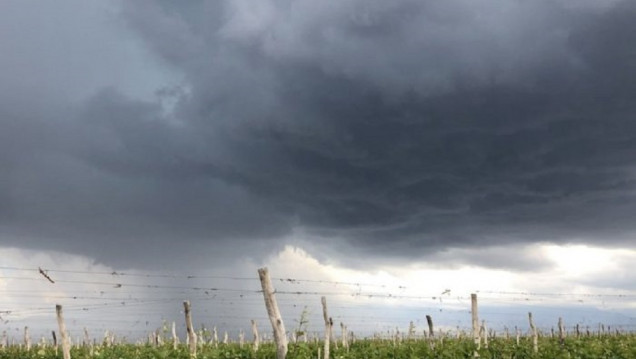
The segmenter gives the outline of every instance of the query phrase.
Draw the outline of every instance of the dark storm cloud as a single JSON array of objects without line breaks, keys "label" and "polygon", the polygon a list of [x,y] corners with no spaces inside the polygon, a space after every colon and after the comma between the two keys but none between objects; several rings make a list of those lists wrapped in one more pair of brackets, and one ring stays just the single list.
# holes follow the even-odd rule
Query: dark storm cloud
[{"label": "dark storm cloud", "polygon": [[[179,129],[165,124],[156,105],[127,100],[109,90],[99,94],[70,120],[56,119],[56,127],[41,123],[42,128],[35,130],[17,126],[16,132],[5,132],[8,140],[5,145],[21,155],[8,165],[7,187],[3,223],[6,240],[29,247],[44,247],[98,254],[98,258],[121,264],[133,260],[142,252],[150,257],[163,258],[169,252],[174,259],[193,250],[206,250],[195,243],[214,235],[225,240],[239,241],[246,238],[281,236],[288,232],[289,221],[268,205],[252,199],[243,189],[209,176],[207,165],[196,168],[183,166],[181,156],[188,156],[185,145],[186,137]],[[33,143],[23,141],[26,133]],[[214,248],[219,253],[229,248]]]},{"label": "dark storm cloud", "polygon": [[[131,28],[158,57],[186,79],[183,88],[166,88],[159,93],[177,103],[168,115],[159,103],[129,99],[114,90],[102,91],[74,110],[71,117],[40,128],[32,117],[20,122],[12,115],[2,117],[3,136],[24,139],[0,157],[12,180],[0,192],[5,197],[3,229],[17,236],[68,238],[67,248],[94,248],[94,242],[78,243],[77,238],[108,238],[104,258],[111,258],[119,244],[134,242],[140,251],[154,240],[172,249],[174,239],[195,245],[214,244],[226,249],[223,241],[263,239],[284,237],[295,227],[319,237],[338,250],[353,247],[362,254],[421,258],[443,248],[523,242],[585,240],[612,243],[625,242],[636,226],[630,215],[635,210],[633,162],[636,153],[634,44],[629,37],[636,29],[636,7],[627,1],[604,7],[569,6],[570,2],[370,1],[321,2],[265,1],[257,3],[233,1],[204,3],[125,2],[123,14]],[[53,149],[27,146],[44,132]],[[35,150],[27,160],[15,159]]]}]

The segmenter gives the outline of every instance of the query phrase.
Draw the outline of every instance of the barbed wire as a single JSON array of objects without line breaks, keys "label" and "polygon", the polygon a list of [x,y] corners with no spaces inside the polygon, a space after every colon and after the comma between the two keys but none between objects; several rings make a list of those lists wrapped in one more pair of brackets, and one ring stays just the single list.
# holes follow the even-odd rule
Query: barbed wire
[{"label": "barbed wire", "polygon": [[[53,269],[0,266],[0,270],[6,270],[27,271],[38,272],[41,270],[45,272],[96,275],[118,276],[127,277],[161,278],[182,279],[218,279],[244,281],[258,281],[259,279],[255,277],[223,276],[215,275],[204,275],[184,274],[180,275],[172,274],[162,274],[158,273],[152,274],[135,273],[116,271],[109,272],[105,271],[90,271],[68,270]],[[296,278],[272,277],[271,279],[275,281],[291,283],[300,283],[323,284],[335,285],[358,286],[372,287],[408,289],[406,286],[398,285],[382,284],[358,282],[351,282]]]},{"label": "barbed wire", "polygon": [[[180,286],[160,284],[144,284],[120,282],[91,281],[87,280],[77,280],[55,279],[57,283],[79,284],[103,286],[108,286],[114,288],[128,287],[150,289],[169,289],[203,291],[213,291],[247,293],[262,293],[262,290],[257,288],[249,289],[225,288],[198,286]],[[283,295],[352,295],[371,298],[375,297],[382,298],[417,299],[435,299],[442,298],[444,294],[412,295],[408,295],[377,292],[363,292],[359,290],[355,292],[337,291],[318,291],[296,290],[277,290],[276,293]],[[567,297],[590,298],[636,298],[636,293],[562,293],[558,292],[552,293],[547,292],[511,291],[494,291],[490,290],[482,291],[476,291],[476,293],[496,294],[502,296],[507,296],[514,295],[528,297]],[[38,281],[42,278],[34,277],[8,276],[0,276],[0,279],[22,280],[29,281]],[[301,279],[290,278],[283,280],[290,283],[305,281]],[[231,279],[229,276],[224,279]],[[332,282],[335,283],[345,283],[343,282]],[[406,287],[401,287],[401,289],[406,289]],[[519,299],[525,299],[520,296]]]},{"label": "barbed wire", "polygon": [[[212,314],[203,309],[199,313],[200,320],[231,321],[246,321],[250,319],[266,320],[261,288],[249,285],[242,289],[239,285],[207,286],[209,280],[220,280],[234,282],[258,282],[258,278],[205,275],[147,274],[125,272],[98,272],[0,266],[0,270],[33,272],[34,276],[0,275],[0,280],[31,281],[40,281],[50,290],[14,288],[7,281],[0,297],[0,308],[17,307],[13,310],[0,311],[0,319],[10,318],[14,322],[24,320],[31,316],[50,316],[53,311],[53,305],[42,306],[43,301],[60,300],[64,303],[64,308],[71,313],[96,312],[117,315],[134,315],[135,321],[125,321],[129,325],[155,323],[167,313],[153,306],[180,302],[186,298],[199,302],[214,302],[214,308],[221,308],[222,314]],[[445,311],[456,313],[468,313],[470,299],[468,295],[457,296],[446,290],[427,294],[420,294],[412,288],[406,286],[292,278],[273,278],[281,287],[277,292],[279,305],[300,310],[304,307],[317,305],[316,296],[336,297],[336,302],[344,304],[330,306],[334,319],[344,321],[360,330],[385,326],[405,326],[408,317],[421,318],[423,312],[437,313],[443,323],[457,320],[444,315]],[[627,291],[619,292],[577,293],[518,291],[478,290],[481,309],[497,304],[577,303],[584,305],[602,306],[608,303],[628,304],[636,297],[635,293]],[[506,322],[496,318],[515,315],[516,321],[523,319],[524,315],[516,315],[511,312],[480,309],[480,313],[496,325],[505,326]],[[184,280],[193,285],[174,285],[167,283],[128,282],[127,277]],[[579,323],[586,323],[584,307],[579,311],[563,309]],[[610,310],[610,314],[623,318],[625,326],[636,325],[634,316]],[[295,285],[313,286],[314,284],[329,285],[335,288],[314,291]],[[232,310],[239,311],[251,307],[259,309],[249,314],[233,314]],[[371,311],[393,310],[389,316],[375,315]],[[81,321],[99,324],[100,320],[81,316]],[[93,279],[95,275],[118,279],[114,281]],[[42,278],[40,271],[51,274],[51,279]],[[366,287],[383,289],[375,291],[362,290]],[[87,290],[84,286],[94,286],[99,289]],[[469,322],[467,317],[456,323]],[[142,320],[143,314],[153,320]],[[173,305],[177,314],[179,305]],[[614,327],[621,324],[609,323]],[[344,314],[337,311],[351,311]]]}]

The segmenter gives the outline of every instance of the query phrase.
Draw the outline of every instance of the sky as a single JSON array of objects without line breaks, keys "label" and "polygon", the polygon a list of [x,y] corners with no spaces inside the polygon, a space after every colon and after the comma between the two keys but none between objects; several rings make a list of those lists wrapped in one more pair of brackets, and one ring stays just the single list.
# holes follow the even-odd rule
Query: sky
[{"label": "sky", "polygon": [[[307,307],[316,330],[321,330],[319,296],[326,295],[350,329],[368,333],[402,328],[433,311],[444,328],[469,327],[469,293],[480,292],[486,320],[498,328],[526,325],[525,313],[535,311],[546,329],[562,314],[569,323],[622,325],[627,330],[636,328],[636,220],[636,122],[636,45],[631,38],[636,29],[636,5],[629,1],[374,0],[306,1],[79,1],[46,2],[8,0],[0,2],[0,284],[0,315],[7,330],[16,331],[26,325],[48,329],[54,303],[68,304],[74,332],[85,326],[100,332],[110,327],[137,338],[165,321],[180,320],[181,301],[191,298],[203,324],[225,326],[234,333],[254,316],[267,326],[255,270],[269,266],[291,328]],[[37,270],[42,267],[57,283],[49,283]]]}]

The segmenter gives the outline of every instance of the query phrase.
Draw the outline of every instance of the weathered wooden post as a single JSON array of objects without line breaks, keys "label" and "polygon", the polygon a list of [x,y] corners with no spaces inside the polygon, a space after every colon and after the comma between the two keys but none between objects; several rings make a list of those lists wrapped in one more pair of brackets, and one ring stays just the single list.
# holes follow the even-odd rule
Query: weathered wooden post
[{"label": "weathered wooden post", "polygon": [[409,341],[413,340],[416,334],[416,332],[415,325],[413,321],[410,321],[408,331],[407,338]]},{"label": "weathered wooden post", "polygon": [[330,346],[331,330],[331,322],[328,316],[326,297],[322,296],[321,301],[323,312],[323,317],[325,324],[324,348],[324,359],[329,359]]},{"label": "weathered wooden post", "polygon": [[338,342],[336,339],[333,328],[333,321],[331,317],[329,318],[330,328],[329,332],[330,336],[330,346],[333,345],[333,348],[338,349]]},{"label": "weathered wooden post", "polygon": [[488,334],[487,327],[484,319],[482,322],[480,329],[480,337],[483,338],[484,346],[484,348],[488,349]]},{"label": "weathered wooden post", "polygon": [[473,339],[475,346],[474,357],[479,357],[478,351],[480,348],[480,329],[478,317],[478,311],[477,294],[473,293],[471,296],[471,313],[472,321]]},{"label": "weathered wooden post", "polygon": [[341,328],[342,336],[342,344],[343,348],[348,351],[349,346],[348,345],[347,330],[347,326],[343,325],[345,324],[341,322],[340,324]]},{"label": "weathered wooden post", "polygon": [[56,312],[59,330],[61,337],[62,343],[63,359],[71,359],[70,352],[70,344],[63,317],[63,311],[61,305],[57,304],[56,307]]},{"label": "weathered wooden post", "polygon": [[176,350],[178,346],[179,342],[179,339],[176,333],[176,323],[173,321],[172,323],[171,330],[173,342],[173,350]]},{"label": "weathered wooden post", "polygon": [[89,347],[91,343],[90,337],[89,334],[87,327],[84,327],[84,338],[82,342],[82,346],[87,347]]},{"label": "weathered wooden post", "polygon": [[528,314],[530,329],[531,327],[533,342],[533,349],[534,353],[538,353],[538,335],[536,327],[533,321],[533,317],[531,312],[528,313]]},{"label": "weathered wooden post", "polygon": [[434,330],[432,318],[430,315],[426,315],[426,317],[428,328],[428,334],[430,338],[433,338],[434,336]]},{"label": "weathered wooden post", "polygon": [[253,348],[255,352],[258,351],[259,346],[260,344],[260,340],[258,332],[257,325],[255,320],[251,320],[251,326],[253,337]]},{"label": "weathered wooden post", "polygon": [[192,324],[191,311],[191,306],[189,301],[183,301],[184,306],[185,316],[187,332],[189,349],[190,349],[190,356],[196,359],[197,343],[197,337]]},{"label": "weathered wooden post", "polygon": [[274,337],[277,347],[277,359],[285,359],[287,352],[287,339],[284,324],[276,300],[267,268],[260,268],[258,271],[260,279],[267,311],[274,333]]},{"label": "weathered wooden post", "polygon": [[55,354],[57,357],[58,347],[56,334],[54,330],[51,331],[52,336],[53,346],[55,349]]},{"label": "weathered wooden post", "polygon": [[31,349],[31,340],[28,326],[25,326],[24,329],[24,344],[27,351]]},{"label": "weathered wooden post", "polygon": [[563,345],[565,340],[565,330],[563,321],[562,317],[559,317],[558,322],[559,336],[560,344]]}]

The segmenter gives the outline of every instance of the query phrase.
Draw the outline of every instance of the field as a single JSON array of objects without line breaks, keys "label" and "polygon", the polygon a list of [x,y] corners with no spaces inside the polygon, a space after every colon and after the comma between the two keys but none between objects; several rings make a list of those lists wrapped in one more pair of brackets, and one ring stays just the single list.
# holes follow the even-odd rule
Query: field
[{"label": "field", "polygon": [[[274,291],[267,269],[262,267],[259,272],[262,291],[252,290],[252,295],[263,297],[270,324],[261,320],[260,335],[256,320],[251,320],[251,335],[249,339],[243,329],[231,341],[226,330],[220,341],[216,325],[211,332],[203,326],[198,331],[194,325],[190,300],[183,301],[184,326],[179,327],[182,334],[184,328],[187,336],[178,337],[176,322],[163,321],[163,325],[155,330],[148,328],[144,335],[127,337],[107,330],[102,338],[91,338],[85,326],[83,338],[78,336],[76,319],[68,321],[75,327],[75,337],[68,332],[61,305],[55,305],[58,329],[37,342],[33,342],[28,327],[12,329],[22,338],[16,338],[6,320],[0,343],[0,358],[65,359],[73,358],[112,359],[155,358],[230,358],[263,359],[267,358],[310,359],[355,359],[476,358],[612,358],[636,358],[636,334],[627,327],[599,325],[597,329],[579,323],[567,329],[562,318],[555,319],[556,328],[537,328],[531,312],[527,312],[529,328],[516,326],[497,332],[486,327],[487,320],[479,320],[477,294],[470,295],[471,328],[441,326],[434,330],[433,317],[426,315],[427,331],[422,320],[418,330],[415,322],[411,321],[408,330],[401,331],[398,327],[357,337],[340,321],[341,337],[334,332],[334,322],[328,311],[326,296],[321,296],[322,318],[308,328],[308,309],[304,308],[298,320],[286,320],[289,326],[285,329],[275,295],[287,293]],[[75,313],[83,307],[74,306]],[[278,284],[290,282],[278,279]]]},{"label": "field", "polygon": [[[533,346],[531,338],[521,337],[518,346],[515,338],[490,338],[487,348],[482,347],[479,351],[480,358],[543,358],[547,359],[564,358],[587,358],[591,359],[604,358],[636,358],[636,336],[632,334],[568,337],[562,343],[558,338],[540,337],[538,343],[538,352],[533,354]],[[364,339],[353,341],[347,349],[341,346],[331,349],[331,358],[353,359],[418,358],[473,358],[475,347],[471,338],[437,338],[433,340],[402,340]],[[101,345],[72,347],[71,358],[115,359],[149,358],[190,358],[189,348],[184,344],[180,344],[174,349],[172,342],[161,345],[139,344],[117,344],[110,346]],[[198,346],[197,358],[240,359],[257,359],[276,358],[276,349],[274,343],[263,343],[256,352],[251,345],[234,343],[213,345],[207,343]],[[35,346],[29,350],[17,345],[0,349],[0,359],[26,358],[41,359],[62,358],[62,351],[52,346],[43,347]],[[323,343],[318,341],[290,344],[287,358],[292,359],[322,358]]]}]

